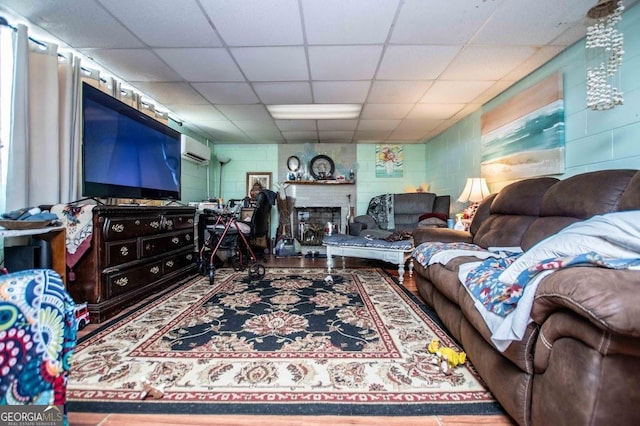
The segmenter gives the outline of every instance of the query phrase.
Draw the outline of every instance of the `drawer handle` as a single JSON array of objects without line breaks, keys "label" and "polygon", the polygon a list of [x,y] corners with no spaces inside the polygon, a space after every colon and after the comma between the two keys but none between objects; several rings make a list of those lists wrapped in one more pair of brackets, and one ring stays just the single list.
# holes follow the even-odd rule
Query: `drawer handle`
[{"label": "drawer handle", "polygon": [[129,253],[129,251],[127,247],[126,246],[122,246],[120,249],[121,255],[123,256],[127,256]]},{"label": "drawer handle", "polygon": [[193,259],[193,255],[192,254],[188,254],[186,257],[186,259],[190,261],[191,260]]},{"label": "drawer handle", "polygon": [[170,260],[168,261],[164,264],[168,267],[173,267],[174,265],[174,261]]},{"label": "drawer handle", "polygon": [[155,229],[160,228],[160,224],[161,225],[159,221],[152,221],[151,223],[150,221],[150,226]]},{"label": "drawer handle", "polygon": [[173,227],[173,220],[169,219],[167,220],[166,221],[166,226],[169,228]]},{"label": "drawer handle", "polygon": [[186,234],[185,237],[186,241],[191,241],[191,236],[190,234]]},{"label": "drawer handle", "polygon": [[177,237],[173,237],[171,240],[173,244],[178,244],[180,241],[181,240]]},{"label": "drawer handle", "polygon": [[150,269],[150,272],[154,274],[158,274],[160,272],[160,268],[157,266],[155,266]]},{"label": "drawer handle", "polygon": [[115,279],[115,284],[122,287],[126,286],[128,283],[128,278],[126,277],[122,277],[116,280]]},{"label": "drawer handle", "polygon": [[111,227],[114,232],[118,232],[119,233],[123,232],[125,228],[123,224],[117,223],[119,224],[113,224],[112,227]]},{"label": "drawer handle", "polygon": [[134,224],[138,226],[140,225],[140,220],[138,219],[139,220],[135,220]]},{"label": "drawer handle", "polygon": [[190,224],[193,224],[194,223],[194,219],[193,218],[189,218],[187,222]]}]

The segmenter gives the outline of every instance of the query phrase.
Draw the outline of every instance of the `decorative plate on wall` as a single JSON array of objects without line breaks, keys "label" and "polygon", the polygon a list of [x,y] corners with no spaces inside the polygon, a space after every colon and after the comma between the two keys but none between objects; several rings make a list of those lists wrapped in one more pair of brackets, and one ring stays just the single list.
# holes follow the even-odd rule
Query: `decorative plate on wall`
[{"label": "decorative plate on wall", "polygon": [[317,155],[311,159],[310,164],[310,173],[315,179],[320,180],[329,179],[333,179],[334,174],[335,170],[335,166],[333,160],[329,157],[325,155]]},{"label": "decorative plate on wall", "polygon": [[294,172],[298,170],[300,166],[300,161],[298,157],[296,156],[290,156],[287,161],[287,166],[290,171]]}]

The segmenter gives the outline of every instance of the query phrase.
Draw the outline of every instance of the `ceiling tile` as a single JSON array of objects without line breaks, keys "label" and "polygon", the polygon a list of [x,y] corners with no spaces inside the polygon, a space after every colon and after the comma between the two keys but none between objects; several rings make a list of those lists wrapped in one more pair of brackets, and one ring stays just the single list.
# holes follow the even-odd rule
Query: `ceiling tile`
[{"label": "ceiling tile", "polygon": [[374,103],[415,103],[422,97],[430,85],[430,82],[416,81],[374,81],[367,102]]},{"label": "ceiling tile", "polygon": [[449,119],[461,110],[464,106],[464,104],[417,104],[407,116],[407,119]]},{"label": "ceiling tile", "polygon": [[530,57],[517,66],[517,67],[503,77],[505,79],[514,82],[519,80],[529,74],[532,69],[536,69],[560,53],[564,48],[561,46],[544,46],[546,47],[541,47]]},{"label": "ceiling tile", "polygon": [[383,131],[396,129],[401,120],[360,120],[358,124],[357,130],[360,131],[374,130],[377,131],[383,130]]},{"label": "ceiling tile", "polygon": [[262,102],[266,104],[291,104],[308,103],[312,102],[311,88],[309,82],[265,82],[261,83],[254,83],[253,88]]},{"label": "ceiling tile", "polygon": [[151,51],[142,49],[82,49],[82,53],[92,58],[101,66],[112,71],[117,77],[126,81],[181,81],[182,79],[173,69],[168,66]]},{"label": "ceiling tile", "polygon": [[216,107],[230,120],[239,120],[260,121],[262,120],[271,121],[272,119],[265,107],[261,105],[217,105]]},{"label": "ceiling tile", "polygon": [[442,73],[441,78],[445,80],[499,80],[515,68],[522,62],[534,54],[535,50],[534,46],[467,46],[452,62],[448,68]]},{"label": "ceiling tile", "polygon": [[307,130],[314,131],[317,129],[316,124],[316,120],[275,120],[275,123],[278,128],[283,131],[288,131]]},{"label": "ceiling tile", "polygon": [[354,131],[318,131],[320,142],[350,142],[354,135]]},{"label": "ceiling tile", "polygon": [[392,132],[389,130],[359,130],[355,132],[354,138],[357,140],[363,139],[364,140],[386,140]]},{"label": "ceiling tile", "polygon": [[265,131],[268,132],[276,133],[280,136],[280,132],[273,122],[264,120],[260,121],[251,121],[241,120],[243,121],[234,120],[233,123],[235,125],[241,130],[246,133],[249,132]]},{"label": "ceiling tile", "polygon": [[167,13],[167,10],[172,10],[176,6],[174,0],[99,0],[103,6],[147,45],[153,47],[216,47],[221,46],[221,42],[204,14],[193,0],[181,0],[180,5],[180,13]]},{"label": "ceiling tile", "polygon": [[303,15],[308,44],[372,44],[385,42],[398,6],[398,0],[302,0]]},{"label": "ceiling tile", "polygon": [[365,119],[401,119],[405,117],[414,106],[414,104],[375,104],[369,103],[364,105],[360,118]]},{"label": "ceiling tile", "polygon": [[193,87],[199,92],[208,100],[214,104],[257,104],[259,101],[248,83],[194,83]]},{"label": "ceiling tile", "polygon": [[255,47],[253,48],[235,48],[231,49],[232,54],[236,59],[240,67],[248,79],[255,81],[272,81],[307,80],[309,79],[304,48],[300,47],[267,47],[259,48]]},{"label": "ceiling tile", "polygon": [[203,121],[223,121],[227,119],[212,105],[190,105],[174,104],[168,103],[166,105],[168,109],[172,111],[183,119],[196,122]]},{"label": "ceiling tile", "polygon": [[345,131],[350,131],[355,130],[358,124],[358,120],[342,119],[344,120],[318,120],[318,129],[322,131],[334,130]]},{"label": "ceiling tile", "polygon": [[339,82],[313,82],[312,85],[315,103],[361,103],[365,101],[370,85],[369,81],[343,81]]},{"label": "ceiling tile", "polygon": [[152,98],[158,102],[166,105],[171,104],[207,104],[206,100],[187,83],[181,82],[137,82],[131,81],[132,86],[141,92]]},{"label": "ceiling tile", "polygon": [[245,79],[231,57],[225,49],[221,48],[190,48],[186,49],[168,48],[166,49],[153,49],[157,54],[186,80],[199,82],[200,81],[244,81]]},{"label": "ceiling tile", "polygon": [[373,78],[377,66],[382,52],[382,45],[374,45],[370,46],[312,46],[308,48],[311,73],[312,80],[360,80]]},{"label": "ceiling tile", "polygon": [[481,44],[512,45],[544,45],[560,35],[571,25],[585,21],[585,16],[588,6],[581,8],[576,8],[574,4],[570,2],[554,0],[538,0],[534,2],[508,1],[502,2],[488,22],[479,32],[474,39],[473,43]]},{"label": "ceiling tile", "polygon": [[471,38],[498,7],[501,2],[481,0],[405,0],[394,28],[391,38],[391,43],[416,44],[461,45],[467,42]]},{"label": "ceiling tile", "polygon": [[92,1],[80,0],[67,0],[63,2],[34,0],[2,0],[2,5],[7,7],[31,21],[45,31],[39,31],[35,28],[29,28],[30,35],[42,40],[51,39],[46,34],[50,34],[72,47],[77,49],[84,48],[134,48],[144,46],[141,42],[105,10]]},{"label": "ceiling tile", "polygon": [[289,141],[308,141],[310,142],[318,140],[317,132],[313,131],[282,131],[283,137]]},{"label": "ceiling tile", "polygon": [[493,85],[494,81],[436,81],[429,89],[425,95],[420,101],[422,103],[464,103],[469,102]]},{"label": "ceiling tile", "polygon": [[219,32],[221,36],[229,46],[269,46],[302,44],[303,40],[299,9],[297,0],[236,0],[230,1],[208,0],[201,0],[201,4]]},{"label": "ceiling tile", "polygon": [[394,131],[421,131],[425,132],[436,127],[438,125],[445,120],[433,119],[404,119],[397,127]]},{"label": "ceiling tile", "polygon": [[380,68],[375,77],[380,80],[431,80],[437,78],[460,50],[458,46],[389,46],[385,52]]}]

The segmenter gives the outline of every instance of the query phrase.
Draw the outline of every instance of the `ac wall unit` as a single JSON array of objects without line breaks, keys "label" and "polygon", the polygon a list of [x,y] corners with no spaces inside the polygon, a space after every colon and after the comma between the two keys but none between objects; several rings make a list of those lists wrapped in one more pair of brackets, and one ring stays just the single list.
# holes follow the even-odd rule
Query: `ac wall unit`
[{"label": "ac wall unit", "polygon": [[184,159],[195,163],[201,165],[208,165],[210,160],[211,155],[211,151],[209,147],[202,143],[186,135],[181,135],[181,155]]}]

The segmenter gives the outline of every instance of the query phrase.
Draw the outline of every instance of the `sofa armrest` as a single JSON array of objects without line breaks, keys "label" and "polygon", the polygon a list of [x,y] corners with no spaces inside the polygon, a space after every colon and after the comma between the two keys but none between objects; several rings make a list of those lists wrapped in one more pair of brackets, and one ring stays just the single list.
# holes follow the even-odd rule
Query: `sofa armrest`
[{"label": "sofa armrest", "polygon": [[640,271],[624,270],[617,270],[593,267],[583,267],[581,268],[569,268],[555,272],[541,281],[537,289],[531,315],[532,319],[539,324],[543,324],[547,318],[558,311],[571,311],[586,319],[600,329],[618,335],[640,338],[640,288],[638,284],[640,280]]},{"label": "sofa armrest", "polygon": [[466,231],[460,231],[447,228],[418,228],[413,230],[412,234],[415,246],[416,246],[424,242],[463,242],[472,243],[473,238],[470,232]]},{"label": "sofa armrest", "polygon": [[366,215],[359,215],[354,218],[354,222],[357,223],[362,224],[362,230],[367,229],[378,229],[379,227],[376,221],[372,216]]}]

